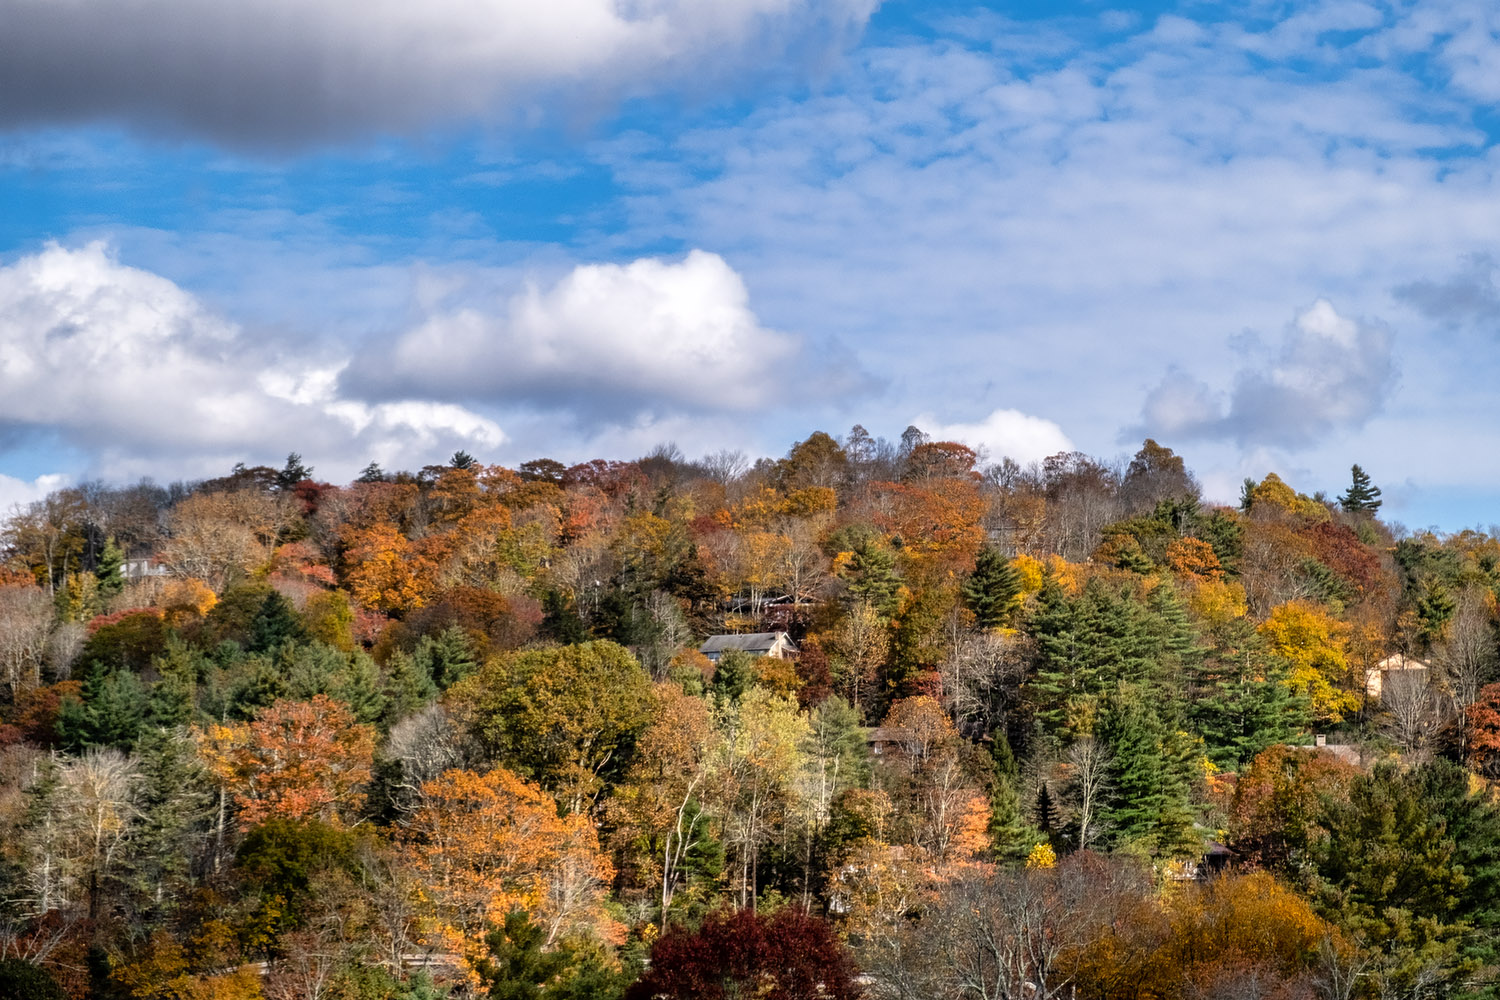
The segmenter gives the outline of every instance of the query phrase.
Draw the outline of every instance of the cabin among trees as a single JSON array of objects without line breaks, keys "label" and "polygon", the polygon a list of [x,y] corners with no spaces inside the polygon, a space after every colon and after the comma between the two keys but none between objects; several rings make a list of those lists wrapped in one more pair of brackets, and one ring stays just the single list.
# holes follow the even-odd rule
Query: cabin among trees
[{"label": "cabin among trees", "polygon": [[796,656],[797,650],[788,633],[784,631],[741,634],[724,634],[711,636],[699,647],[699,651],[713,663],[717,663],[724,654],[731,651],[742,652],[754,658],[766,657],[786,659]]}]

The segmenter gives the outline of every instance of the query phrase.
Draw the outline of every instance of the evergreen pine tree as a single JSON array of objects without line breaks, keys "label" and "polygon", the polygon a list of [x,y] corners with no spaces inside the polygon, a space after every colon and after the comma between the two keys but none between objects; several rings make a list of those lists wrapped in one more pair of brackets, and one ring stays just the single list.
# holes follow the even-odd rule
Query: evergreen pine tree
[{"label": "evergreen pine tree", "polygon": [[306,642],[306,635],[302,620],[289,600],[279,592],[273,590],[265,595],[251,622],[249,651],[254,652],[272,652],[288,642]]},{"label": "evergreen pine tree", "polygon": [[1097,578],[1089,581],[1079,598],[1070,599],[1054,579],[1044,582],[1031,630],[1037,641],[1037,668],[1028,690],[1047,733],[1069,737],[1077,724],[1096,713],[1101,698],[1122,683],[1139,683],[1147,679],[1163,642],[1152,638],[1149,611],[1127,591],[1114,592]]},{"label": "evergreen pine tree", "polygon": [[1098,735],[1110,749],[1108,792],[1100,809],[1101,826],[1110,830],[1117,846],[1130,846],[1159,858],[1187,853],[1193,845],[1192,818],[1189,803],[1193,768],[1197,758],[1197,743],[1183,733],[1166,728],[1141,691],[1126,686],[1112,696],[1101,716]]},{"label": "evergreen pine tree", "polygon": [[447,628],[436,637],[424,636],[419,642],[415,655],[418,663],[425,667],[434,684],[442,691],[477,670],[478,660],[468,633],[461,626],[454,625]]},{"label": "evergreen pine tree", "polygon": [[1019,574],[1009,561],[995,548],[987,546],[978,554],[974,571],[963,584],[962,593],[966,605],[975,615],[977,625],[983,629],[994,629],[1008,624],[1017,606],[1017,599],[1022,591],[1022,581]]},{"label": "evergreen pine tree", "polygon": [[1379,499],[1382,490],[1372,485],[1370,477],[1357,463],[1351,467],[1351,485],[1338,499],[1343,510],[1350,513],[1374,515],[1384,502]]},{"label": "evergreen pine tree", "polygon": [[854,547],[844,575],[847,582],[845,599],[848,604],[867,603],[888,618],[895,610],[895,599],[901,583],[895,571],[895,560],[893,554],[875,538],[866,538]]},{"label": "evergreen pine tree", "polygon": [[112,746],[127,749],[133,745],[147,717],[148,702],[144,686],[137,675],[128,671],[111,669],[99,660],[93,660],[87,666],[82,679],[80,700],[66,699],[60,707],[56,727],[60,743],[74,751],[93,746]]},{"label": "evergreen pine tree", "polygon": [[710,685],[710,692],[719,698],[736,703],[754,683],[753,659],[746,653],[736,650],[731,650],[722,654],[716,664]]},{"label": "evergreen pine tree", "polygon": [[1048,784],[1045,780],[1041,785],[1037,795],[1034,811],[1034,822],[1039,833],[1049,841],[1060,831],[1060,818]]},{"label": "evergreen pine tree", "polygon": [[305,465],[300,454],[293,452],[288,455],[285,465],[276,475],[276,486],[283,491],[290,490],[300,483],[312,478],[314,469]]},{"label": "evergreen pine tree", "polygon": [[359,483],[379,483],[386,481],[386,475],[380,466],[377,462],[372,461],[363,469],[360,475],[355,481]]},{"label": "evergreen pine tree", "polygon": [[106,541],[94,571],[97,583],[96,592],[98,599],[103,603],[123,590],[125,583],[123,574],[124,552],[116,543],[114,537],[110,536]]},{"label": "evergreen pine tree", "polygon": [[189,897],[187,886],[194,855],[210,827],[213,797],[191,740],[180,729],[156,728],[144,732],[136,746],[141,780],[137,805],[140,812],[131,840],[131,849],[124,857],[124,879],[139,910],[138,923],[148,927],[169,920],[174,910]]},{"label": "evergreen pine tree", "polygon": [[200,674],[200,663],[198,655],[178,638],[169,638],[165,653],[153,659],[153,667],[158,679],[151,685],[148,697],[150,719],[153,725],[160,727],[184,726],[192,722],[195,710],[197,682]]},{"label": "evergreen pine tree", "polygon": [[1036,830],[1024,817],[1019,790],[1020,775],[1008,742],[1002,733],[996,733],[991,745],[991,754],[993,761],[993,783],[990,796],[991,812],[989,831],[995,855],[1000,862],[1013,865],[1023,863],[1039,838]]},{"label": "evergreen pine tree", "polygon": [[382,722],[386,731],[399,720],[413,713],[437,695],[438,690],[427,667],[419,662],[413,654],[398,649],[389,657],[385,668],[383,690],[385,701],[385,712]]},{"label": "evergreen pine tree", "polygon": [[589,640],[589,629],[579,614],[573,601],[559,590],[550,589],[543,596],[543,617],[539,630],[543,636],[561,645],[575,645]]}]

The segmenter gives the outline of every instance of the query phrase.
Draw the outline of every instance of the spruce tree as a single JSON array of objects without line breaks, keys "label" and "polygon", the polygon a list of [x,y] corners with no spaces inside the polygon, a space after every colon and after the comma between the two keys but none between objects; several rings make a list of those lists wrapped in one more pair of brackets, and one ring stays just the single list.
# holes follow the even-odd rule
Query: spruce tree
[{"label": "spruce tree", "polygon": [[200,657],[178,638],[169,639],[165,653],[153,659],[153,667],[158,679],[151,685],[148,697],[150,719],[153,725],[163,727],[185,726],[192,722],[195,710],[197,683],[200,671]]},{"label": "spruce tree", "polygon": [[994,629],[1008,624],[1017,606],[1017,599],[1022,591],[1022,581],[1019,574],[1009,561],[995,548],[987,546],[978,554],[974,571],[963,584],[962,593],[966,606],[974,613],[977,625],[983,629]]},{"label": "spruce tree", "polygon": [[1351,486],[1338,499],[1343,510],[1350,513],[1374,515],[1384,502],[1379,499],[1381,492],[1380,488],[1372,485],[1370,477],[1357,463],[1351,467]]},{"label": "spruce tree", "polygon": [[288,642],[298,643],[306,641],[306,633],[301,618],[289,600],[279,592],[273,590],[265,595],[251,622],[249,650],[253,652],[272,652]]},{"label": "spruce tree", "polygon": [[148,926],[166,921],[177,907],[190,897],[188,886],[194,854],[204,842],[212,820],[211,812],[214,799],[193,743],[182,730],[155,728],[143,733],[137,747],[141,779],[137,804],[140,812],[124,862],[124,878],[141,913],[139,920]]},{"label": "spruce tree", "polygon": [[418,663],[425,667],[434,684],[442,691],[477,670],[478,660],[468,633],[459,625],[451,625],[435,638],[426,635],[419,642],[415,654]]},{"label": "spruce tree", "polygon": [[1159,858],[1187,853],[1193,845],[1192,822],[1189,800],[1197,744],[1184,734],[1166,727],[1141,691],[1126,686],[1111,696],[1101,716],[1098,735],[1106,744],[1110,754],[1108,791],[1100,810],[1101,826],[1110,830],[1117,846],[1128,846]]},{"label": "spruce tree", "polygon": [[996,859],[1005,864],[1021,864],[1039,839],[1036,829],[1024,817],[1019,790],[1020,774],[1008,742],[1003,733],[996,733],[991,744],[991,754],[993,762],[993,783],[990,796],[991,810],[989,829],[990,837]]},{"label": "spruce tree", "polygon": [[1045,780],[1041,785],[1036,800],[1034,811],[1034,822],[1039,833],[1050,842],[1056,834],[1060,832],[1060,818],[1048,784]]},{"label": "spruce tree", "polygon": [[123,590],[125,583],[123,574],[124,552],[117,544],[112,535],[106,541],[94,571],[97,583],[96,592],[98,599],[103,603]]},{"label": "spruce tree", "polygon": [[398,649],[391,654],[386,664],[383,681],[383,691],[385,702],[385,713],[381,723],[387,732],[395,723],[418,710],[437,695],[438,691],[426,666],[420,663],[413,654]]},{"label": "spruce tree", "polygon": [[848,604],[868,603],[887,618],[895,611],[895,599],[901,583],[895,571],[894,555],[878,540],[871,538],[863,540],[853,549],[845,575],[847,583],[845,599]]},{"label": "spruce tree", "polygon": [[276,475],[276,487],[283,491],[290,490],[300,483],[312,478],[313,469],[305,465],[300,454],[293,452],[288,455],[285,465]]}]

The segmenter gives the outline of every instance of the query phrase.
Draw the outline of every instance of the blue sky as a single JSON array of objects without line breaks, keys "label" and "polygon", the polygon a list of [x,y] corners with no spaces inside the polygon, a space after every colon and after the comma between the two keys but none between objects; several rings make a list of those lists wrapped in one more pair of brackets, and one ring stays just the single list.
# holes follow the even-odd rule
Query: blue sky
[{"label": "blue sky", "polygon": [[908,423],[1027,462],[1064,448],[1127,456],[1147,434],[1183,453],[1213,499],[1232,500],[1241,478],[1277,471],[1301,489],[1339,491],[1357,461],[1385,488],[1391,518],[1450,529],[1498,521],[1496,368],[1500,13],[1481,2],[874,4],[872,0],[641,0],[345,2],[147,0],[131,5],[0,0],[0,503],[23,501],[65,481],[216,475],[238,460],[275,462],[296,449],[326,478],[347,480],[369,461],[414,468],[463,448],[490,462],[636,456],[667,440],[694,456],[723,448],[776,455],[815,429],[898,435]]}]

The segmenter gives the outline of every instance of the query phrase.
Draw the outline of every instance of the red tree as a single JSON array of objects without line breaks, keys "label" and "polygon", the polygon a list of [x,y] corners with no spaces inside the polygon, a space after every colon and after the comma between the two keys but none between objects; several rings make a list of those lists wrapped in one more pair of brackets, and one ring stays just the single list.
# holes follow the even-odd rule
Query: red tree
[{"label": "red tree", "polygon": [[752,996],[772,1000],[856,1000],[861,994],[852,960],[827,923],[790,906],[767,918],[745,909],[710,915],[696,932],[672,928],[652,948],[650,970],[626,993],[626,1000],[724,1000],[729,997]]}]

